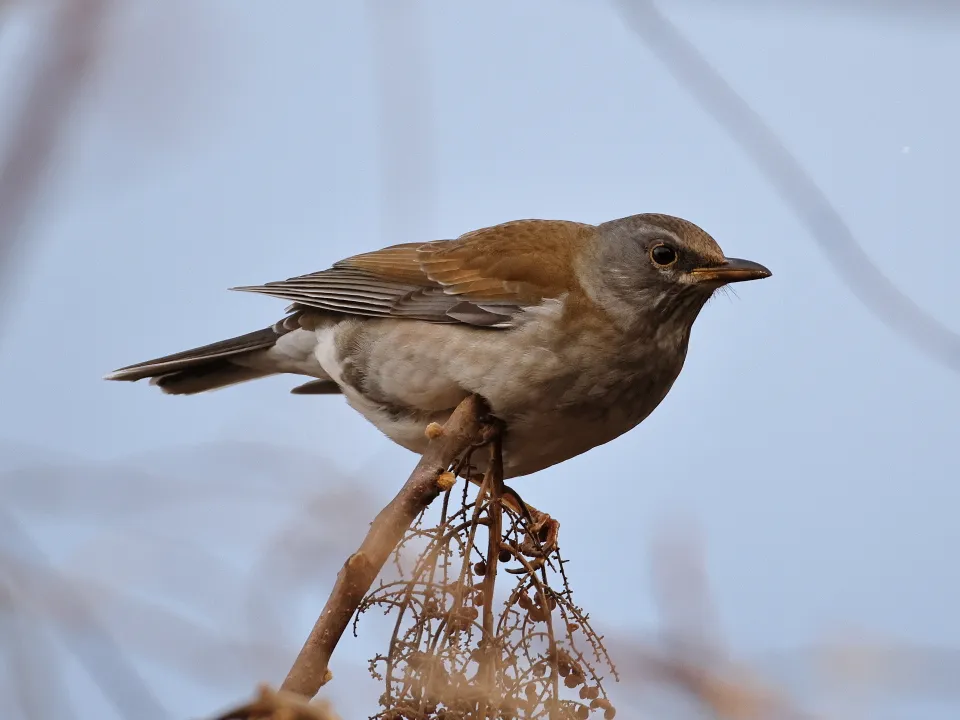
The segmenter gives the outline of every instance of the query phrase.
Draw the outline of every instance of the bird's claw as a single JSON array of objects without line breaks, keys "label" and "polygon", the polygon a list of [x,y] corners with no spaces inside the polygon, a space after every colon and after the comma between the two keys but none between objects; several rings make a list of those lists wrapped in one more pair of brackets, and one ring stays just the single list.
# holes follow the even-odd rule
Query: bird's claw
[{"label": "bird's claw", "polygon": [[481,419],[479,437],[471,446],[472,450],[486,446],[492,442],[497,437],[502,435],[505,428],[505,423],[501,420],[491,415],[487,415]]},{"label": "bird's claw", "polygon": [[559,522],[546,513],[538,510],[532,510],[532,521],[526,524],[527,536],[520,546],[521,552],[528,557],[537,558],[544,558],[557,550],[558,544]]}]

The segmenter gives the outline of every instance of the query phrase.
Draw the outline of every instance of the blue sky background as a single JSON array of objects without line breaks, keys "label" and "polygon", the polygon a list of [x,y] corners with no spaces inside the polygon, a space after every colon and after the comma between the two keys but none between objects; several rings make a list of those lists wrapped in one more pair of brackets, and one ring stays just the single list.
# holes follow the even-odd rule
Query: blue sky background
[{"label": "blue sky background", "polygon": [[[416,462],[335,398],[290,397],[295,378],[273,378],[201,397],[166,397],[150,386],[102,382],[101,376],[116,367],[263,327],[282,315],[283,302],[224,290],[325,268],[344,256],[392,243],[443,238],[509,219],[537,217],[596,222],[649,210],[685,216],[712,232],[727,253],[767,264],[775,277],[712,301],[696,324],[687,365],[667,400],[641,427],[608,445],[522,481],[524,498],[559,518],[578,600],[615,633],[650,631],[658,622],[647,562],[650,542],[675,517],[699,526],[722,633],[737,652],[750,656],[860,634],[960,648],[960,579],[953,551],[960,543],[957,435],[960,378],[891,333],[842,285],[831,263],[745,157],[627,29],[610,4],[580,0],[475,5],[307,2],[257,3],[128,0],[112,16],[97,69],[70,122],[10,289],[0,352],[0,461],[3,500],[60,568],[105,582],[200,622],[252,636],[244,604],[265,572],[279,573],[269,601],[284,640],[276,658],[201,682],[187,681],[171,630],[150,642],[130,611],[103,614],[172,718],[203,715],[247,695],[257,679],[278,682],[310,626],[343,554]],[[832,200],[883,271],[932,315],[959,331],[955,230],[960,16],[947,12],[918,14],[810,7],[670,2],[663,8],[778,133]],[[29,52],[29,25],[9,24],[0,39],[0,85],[13,98],[19,52]],[[106,717],[103,699],[68,665],[76,718]],[[283,527],[301,527],[329,550],[273,551]],[[365,639],[346,641],[334,671],[356,657],[358,678],[375,645],[375,622]],[[347,682],[329,689],[345,712],[372,712],[375,690],[359,701]],[[320,495],[320,509],[304,524],[306,498]],[[313,578],[294,581],[291,562]],[[211,644],[208,667],[224,662]]]}]

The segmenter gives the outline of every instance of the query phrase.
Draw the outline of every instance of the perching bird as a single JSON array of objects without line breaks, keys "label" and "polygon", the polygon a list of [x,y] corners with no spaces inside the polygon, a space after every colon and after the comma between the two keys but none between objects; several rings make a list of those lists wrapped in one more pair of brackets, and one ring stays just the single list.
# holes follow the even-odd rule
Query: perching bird
[{"label": "perching bird", "polygon": [[643,421],[668,394],[684,363],[692,325],[709,297],[724,284],[769,277],[770,270],[754,262],[726,257],[712,237],[691,222],[662,214],[640,214],[596,225],[546,220],[520,220],[470,232],[456,239],[396,245],[340,261],[327,270],[259,286],[234,288],[292,300],[284,319],[263,330],[117,370],[106,379],[136,381],[148,377],[167,394],[194,394],[283,372],[316,378],[291,392],[302,394],[343,394],[348,403],[396,443],[418,453],[425,449],[427,424],[444,422],[459,402],[473,392],[484,398],[507,429],[502,445],[505,478],[534,473],[615,439]]}]

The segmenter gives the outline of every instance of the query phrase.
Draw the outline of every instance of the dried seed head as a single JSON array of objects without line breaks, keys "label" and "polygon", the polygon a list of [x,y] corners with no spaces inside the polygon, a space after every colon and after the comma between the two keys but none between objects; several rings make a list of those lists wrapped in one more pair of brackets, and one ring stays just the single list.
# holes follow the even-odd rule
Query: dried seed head
[{"label": "dried seed head", "polygon": [[591,703],[590,707],[594,709],[603,709],[606,720],[612,720],[616,712],[616,710],[607,698],[601,698],[599,699],[594,699]]},{"label": "dried seed head", "polygon": [[426,427],[424,433],[429,440],[433,440],[441,437],[444,433],[443,426],[435,422],[431,422]]},{"label": "dried seed head", "polygon": [[500,562],[505,563],[510,561],[513,556],[510,550],[504,548],[500,550],[498,558]]},{"label": "dried seed head", "polygon": [[487,567],[485,562],[481,560],[476,563],[473,568],[475,574],[479,576],[485,576],[487,571]]},{"label": "dried seed head", "polygon": [[456,475],[452,472],[447,471],[442,473],[437,477],[436,484],[439,489],[443,492],[446,492],[453,488],[456,482]]}]

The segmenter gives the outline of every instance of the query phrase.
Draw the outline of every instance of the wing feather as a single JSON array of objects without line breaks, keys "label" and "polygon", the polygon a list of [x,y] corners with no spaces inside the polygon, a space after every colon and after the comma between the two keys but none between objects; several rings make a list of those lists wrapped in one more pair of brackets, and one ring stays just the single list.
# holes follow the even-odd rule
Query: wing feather
[{"label": "wing feather", "polygon": [[589,241],[594,226],[560,221],[522,220],[467,233],[458,239],[396,245],[339,261],[327,270],[260,285],[232,289],[269,295],[291,301],[295,310],[307,308],[366,316],[416,319],[439,323],[459,322],[480,327],[509,328],[523,310],[568,293],[574,286],[574,255],[580,243]]}]

